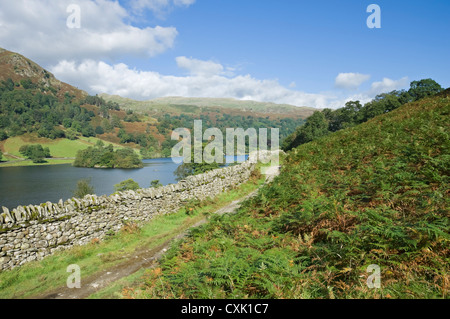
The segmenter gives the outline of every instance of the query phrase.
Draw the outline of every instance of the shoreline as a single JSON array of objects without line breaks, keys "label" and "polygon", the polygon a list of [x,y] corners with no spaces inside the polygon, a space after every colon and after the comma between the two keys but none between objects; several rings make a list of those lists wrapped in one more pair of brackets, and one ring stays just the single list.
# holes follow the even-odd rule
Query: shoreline
[{"label": "shoreline", "polygon": [[[47,163],[33,163],[32,160],[28,159],[19,159],[7,161],[0,161],[0,168],[17,167],[41,166],[72,164],[75,160],[75,158],[70,158],[66,157],[68,158],[48,158],[46,159]],[[141,161],[152,159],[170,159],[173,157],[156,157],[152,158],[141,158]],[[248,157],[248,154],[244,155]]]},{"label": "shoreline", "polygon": [[33,163],[32,160],[26,159],[22,160],[4,161],[0,161],[0,168],[7,167],[18,167],[39,166],[57,165],[68,164],[72,164],[74,160],[75,159],[64,158],[66,159],[59,159],[49,158],[51,159],[46,159],[47,163]]}]

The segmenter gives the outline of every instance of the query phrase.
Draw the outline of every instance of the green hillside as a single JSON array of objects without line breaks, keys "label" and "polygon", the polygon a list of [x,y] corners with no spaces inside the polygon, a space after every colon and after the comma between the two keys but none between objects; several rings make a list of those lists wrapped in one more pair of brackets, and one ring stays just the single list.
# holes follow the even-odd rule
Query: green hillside
[{"label": "green hillside", "polygon": [[[391,112],[374,118],[360,125],[338,131],[293,149],[283,161],[281,174],[235,214],[213,217],[211,222],[192,232],[189,238],[172,248],[159,266],[146,274],[142,286],[133,293],[132,297],[153,298],[448,298],[450,254],[449,243],[450,89],[437,96],[406,104]],[[368,288],[367,281],[372,273],[367,271],[370,265],[379,265],[381,288]]]},{"label": "green hillside", "polygon": [[248,100],[239,100],[228,98],[198,98],[176,97],[167,97],[159,98],[147,101],[138,101],[113,95],[101,94],[100,96],[107,101],[111,101],[117,103],[126,110],[128,108],[137,111],[147,111],[156,113],[165,112],[177,114],[181,112],[198,114],[207,110],[217,108],[222,111],[229,112],[237,111],[249,114],[266,114],[289,115],[302,118],[306,118],[312,114],[316,109],[309,107],[301,107],[285,104],[279,104],[264,102],[260,102]]}]

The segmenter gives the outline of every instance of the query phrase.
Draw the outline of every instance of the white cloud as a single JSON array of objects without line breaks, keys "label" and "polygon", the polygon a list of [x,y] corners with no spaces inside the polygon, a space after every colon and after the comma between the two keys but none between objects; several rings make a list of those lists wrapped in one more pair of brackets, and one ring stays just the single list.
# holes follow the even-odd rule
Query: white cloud
[{"label": "white cloud", "polygon": [[72,61],[62,61],[50,69],[58,78],[87,91],[92,94],[105,93],[141,100],[146,100],[168,96],[233,98],[243,100],[251,100],[320,108],[336,108],[343,107],[347,101],[358,100],[363,104],[368,102],[381,92],[387,92],[403,87],[407,82],[407,76],[399,80],[384,79],[380,82],[374,82],[369,90],[354,93],[350,95],[340,91],[332,91],[317,93],[308,93],[296,90],[294,86],[284,87],[277,80],[269,79],[261,80],[248,75],[240,75],[226,76],[226,69],[219,63],[183,57],[178,57],[176,60],[178,67],[188,70],[190,74],[186,76],[177,76],[163,75],[157,72],[132,69],[124,63],[112,64],[91,60],[86,60],[80,63]]},{"label": "white cloud", "polygon": [[224,72],[224,68],[221,64],[210,61],[204,61],[183,56],[181,56],[176,58],[177,65],[181,68],[189,71],[191,75],[198,75],[207,76],[218,75]]},{"label": "white cloud", "polygon": [[363,83],[369,80],[370,79],[370,75],[363,74],[357,73],[341,73],[336,77],[335,82],[335,87],[345,89],[356,89]]},{"label": "white cloud", "polygon": [[[150,71],[142,71],[131,69],[126,64],[109,64],[92,60],[86,60],[81,63],[70,61],[62,61],[50,69],[58,78],[86,90],[92,94],[103,93],[114,94],[140,100],[146,100],[160,97],[171,96],[198,97],[226,97],[239,99],[291,104],[299,106],[313,106],[321,108],[332,106],[334,95],[316,94],[311,94],[285,88],[276,80],[259,80],[247,75],[239,75],[230,78],[213,72],[200,72],[187,76],[170,76]],[[180,59],[189,65],[191,59]],[[190,65],[196,72],[197,61],[194,66]],[[219,72],[219,68],[215,66],[214,70]]]},{"label": "white cloud", "polygon": [[79,0],[74,3],[80,6],[81,27],[73,29],[67,27],[66,22],[70,14],[66,8],[75,1],[71,0],[2,0],[0,4],[0,43],[6,49],[18,52],[41,63],[46,64],[62,58],[80,61],[84,59],[116,59],[128,54],[139,56],[150,57],[160,54],[173,47],[175,39],[178,33],[175,27],[163,27],[159,26],[140,28],[125,23],[131,16],[117,1],[103,0]]},{"label": "white cloud", "polygon": [[372,83],[370,93],[372,95],[376,95],[382,93],[387,93],[396,90],[402,89],[408,86],[409,85],[409,81],[408,77],[404,77],[398,80],[394,80],[387,78],[383,78],[383,80],[379,82],[376,82]]},{"label": "white cloud", "polygon": [[340,95],[340,98],[336,98],[331,104],[331,108],[336,108],[343,107],[347,101],[360,101],[363,105],[368,102],[374,99],[376,95],[383,93],[388,93],[394,90],[397,90],[405,88],[409,86],[409,82],[408,77],[404,77],[398,80],[394,80],[384,77],[382,81],[374,82],[371,85],[370,89],[362,92],[358,92],[350,95]]}]

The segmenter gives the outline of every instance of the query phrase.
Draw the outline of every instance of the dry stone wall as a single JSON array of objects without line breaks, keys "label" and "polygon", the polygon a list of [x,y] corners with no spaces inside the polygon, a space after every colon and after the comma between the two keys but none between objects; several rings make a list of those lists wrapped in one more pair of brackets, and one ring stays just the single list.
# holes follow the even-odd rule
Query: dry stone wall
[{"label": "dry stone wall", "polygon": [[224,191],[234,188],[247,180],[255,166],[250,160],[241,164],[212,171],[199,175],[189,177],[179,183],[157,188],[153,188],[122,192],[107,196],[88,195],[81,199],[74,198],[56,203],[47,202],[40,205],[19,206],[11,211],[4,207],[0,213],[0,271],[14,268],[30,261],[39,260],[58,251],[70,248],[77,245],[84,245],[96,238],[101,239],[110,234],[117,232],[126,223],[131,221],[139,223],[143,223],[158,215],[175,212],[190,200],[195,199],[200,200],[215,196]]}]

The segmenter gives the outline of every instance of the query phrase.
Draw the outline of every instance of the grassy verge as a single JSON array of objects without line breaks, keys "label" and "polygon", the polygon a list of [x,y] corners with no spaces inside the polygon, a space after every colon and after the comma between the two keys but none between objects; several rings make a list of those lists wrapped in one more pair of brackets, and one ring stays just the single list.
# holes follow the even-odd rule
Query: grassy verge
[{"label": "grassy verge", "polygon": [[[186,207],[173,214],[158,216],[138,229],[125,226],[122,231],[101,242],[94,241],[90,244],[73,248],[48,257],[41,261],[28,263],[19,268],[14,269],[10,271],[0,272],[0,299],[23,298],[42,294],[64,285],[69,275],[66,271],[68,265],[75,264],[80,265],[82,277],[89,277],[127,260],[130,254],[140,248],[152,249],[184,232],[197,222],[203,219],[209,214],[233,201],[250,193],[263,183],[263,178],[253,179],[237,188],[220,195],[213,200],[209,200],[199,203],[191,203]],[[121,286],[102,292],[101,297],[114,297],[114,295]]]}]

